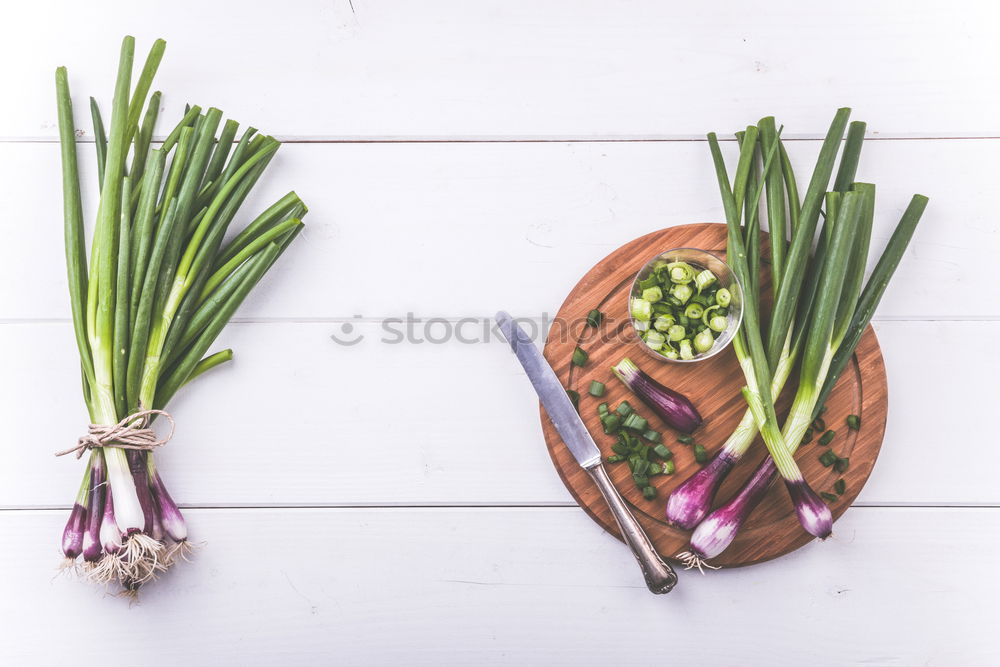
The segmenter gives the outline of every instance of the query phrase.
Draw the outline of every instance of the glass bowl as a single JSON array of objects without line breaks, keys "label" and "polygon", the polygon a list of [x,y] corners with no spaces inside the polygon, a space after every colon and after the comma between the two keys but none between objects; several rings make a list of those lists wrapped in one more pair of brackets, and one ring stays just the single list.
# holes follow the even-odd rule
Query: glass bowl
[{"label": "glass bowl", "polygon": [[[628,295],[629,302],[627,306],[633,333],[638,343],[647,354],[662,361],[681,363],[694,363],[713,357],[729,345],[738,330],[743,318],[743,295],[741,286],[732,270],[726,262],[711,252],[694,248],[675,248],[661,253],[649,260],[637,274]],[[711,348],[704,352],[696,354],[692,359],[673,359],[665,356],[647,346],[641,337],[636,325],[637,321],[632,314],[631,301],[634,296],[641,296],[642,291],[638,284],[652,273],[655,264],[660,261],[689,263],[696,270],[708,269],[716,276],[719,286],[728,289],[732,298],[727,314],[728,326],[715,340]]]}]

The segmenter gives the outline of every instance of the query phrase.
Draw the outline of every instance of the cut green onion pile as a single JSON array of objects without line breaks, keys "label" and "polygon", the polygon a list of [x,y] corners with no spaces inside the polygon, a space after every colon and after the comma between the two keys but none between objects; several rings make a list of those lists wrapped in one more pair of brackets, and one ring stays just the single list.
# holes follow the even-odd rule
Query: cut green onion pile
[{"label": "cut green onion pile", "polygon": [[671,475],[675,470],[672,452],[661,442],[662,438],[660,432],[648,428],[648,421],[636,412],[627,401],[622,401],[612,412],[604,402],[598,406],[598,413],[606,434],[615,435],[616,439],[612,447],[613,454],[605,459],[609,463],[627,462],[634,482],[645,498],[650,500],[656,497],[657,492],[650,482],[651,477],[662,474]]},{"label": "cut green onion pile", "polygon": [[[209,349],[242,302],[301,230],[306,207],[293,191],[265,210],[228,241],[224,240],[242,204],[279,148],[279,142],[248,127],[238,137],[239,123],[222,119],[222,111],[192,106],[159,147],[152,144],[160,103],[159,91],[147,98],[166,43],[157,39],[133,88],[134,38],[124,38],[107,136],[97,103],[91,99],[96,141],[100,196],[88,267],[77,162],[76,133],[66,68],[56,70],[64,200],[65,245],[74,328],[81,360],[84,397],[92,424],[110,426],[122,421],[130,428],[147,428],[151,409],[162,409],[181,386],[213,367],[232,358],[231,349],[209,354]],[[85,572],[97,582],[118,582],[126,591],[135,591],[184,556],[188,548],[186,524],[157,470],[151,449],[122,449],[117,439],[90,448],[82,485],[63,536],[63,551],[69,565],[83,555]]]},{"label": "cut green onion pile", "polygon": [[717,339],[729,326],[728,314],[732,299],[730,291],[720,285],[717,277],[711,270],[686,262],[661,259],[652,263],[647,275],[637,280],[630,301],[630,311],[636,331],[648,348],[669,359],[691,360],[709,351]]}]

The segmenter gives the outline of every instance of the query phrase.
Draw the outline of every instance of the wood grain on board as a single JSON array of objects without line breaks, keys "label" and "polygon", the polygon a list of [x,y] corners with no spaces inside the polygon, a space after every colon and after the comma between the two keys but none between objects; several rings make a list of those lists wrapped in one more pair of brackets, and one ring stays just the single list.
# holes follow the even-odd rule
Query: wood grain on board
[{"label": "wood grain on board", "polygon": [[[607,402],[612,408],[626,398],[640,411],[672,451],[677,472],[650,479],[659,495],[647,501],[633,482],[626,463],[605,464],[612,479],[662,555],[672,557],[685,550],[689,532],[667,525],[664,513],[665,502],[671,491],[698,469],[691,448],[676,441],[676,433],[667,426],[611,373],[610,367],[627,356],[658,381],[690,397],[705,420],[693,437],[714,455],[742,417],[746,407],[739,390],[744,384],[743,374],[731,349],[697,364],[674,364],[654,358],[643,350],[628,321],[628,295],[635,274],[655,255],[676,247],[696,247],[725,256],[725,225],[703,223],[669,228],[643,236],[619,248],[591,269],[571,292],[559,310],[545,347],[545,356],[567,388],[580,392],[580,415],[606,457],[616,437],[604,434],[597,411],[598,403]],[[830,446],[840,457],[849,457],[850,467],[842,475],[818,462],[826,448],[814,440],[799,449],[796,459],[806,479],[817,492],[833,492],[834,482],[843,477],[847,491],[831,506],[835,519],[844,513],[868,479],[882,443],[887,415],[887,383],[883,358],[875,335],[870,326],[859,344],[855,356],[828,399],[824,420],[837,434]],[[801,547],[813,538],[800,527],[785,488],[775,483],[730,547],[711,563],[722,566],[743,566],[769,560]],[[614,520],[597,487],[571,456],[542,409],[543,429],[549,452],[562,479],[578,503],[608,532],[618,535]],[[731,497],[767,453],[760,438],[730,474],[716,498],[718,504]],[[592,308],[599,308],[606,316],[600,330],[582,326]],[[589,362],[582,368],[571,365],[572,351],[578,344],[589,353]],[[787,409],[794,390],[794,374],[778,402],[779,418]],[[586,392],[592,380],[604,382],[608,390],[599,400]],[[861,415],[861,430],[851,432],[844,423],[848,414]]]}]

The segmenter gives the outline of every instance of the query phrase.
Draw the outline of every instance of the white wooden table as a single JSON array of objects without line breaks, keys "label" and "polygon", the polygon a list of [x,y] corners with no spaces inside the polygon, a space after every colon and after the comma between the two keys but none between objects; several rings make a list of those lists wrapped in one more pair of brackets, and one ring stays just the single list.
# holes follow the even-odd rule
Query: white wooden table
[{"label": "white wooden table", "polygon": [[[996,296],[1000,237],[995,205],[1000,146],[1000,16],[986,2],[953,2],[709,3],[424,0],[303,0],[283,3],[131,2],[32,2],[8,6],[0,26],[0,227],[0,423],[4,424],[0,470],[0,664],[490,664],[997,664],[999,486],[994,465],[1000,301]],[[575,506],[547,459],[532,391],[501,344],[383,344],[382,318],[414,315],[420,332],[430,318],[484,317],[501,308],[536,319],[554,312],[579,276],[617,245],[662,226],[722,218],[704,132],[730,133],[770,112],[786,125],[794,160],[805,174],[835,108],[846,104],[870,125],[859,177],[880,185],[875,243],[882,243],[913,192],[929,194],[932,203],[875,321],[888,366],[891,404],[886,442],[871,481],[829,540],[762,566],[699,577],[687,573],[669,597],[648,595],[626,549]],[[120,37],[135,34],[142,52],[161,35],[169,46],[155,86],[164,92],[163,126],[189,101],[214,106],[287,142],[245,215],[293,188],[311,205],[306,231],[219,342],[236,348],[237,360],[186,389],[173,405],[179,435],[159,459],[203,549],[130,606],[87,585],[55,576],[59,535],[79,479],[79,466],[51,455],[76,437],[84,420],[65,288],[53,69],[67,64],[80,127],[89,130],[86,95],[109,101]],[[89,211],[95,204],[94,162],[89,144],[81,150]],[[360,344],[336,345],[347,324]]]}]

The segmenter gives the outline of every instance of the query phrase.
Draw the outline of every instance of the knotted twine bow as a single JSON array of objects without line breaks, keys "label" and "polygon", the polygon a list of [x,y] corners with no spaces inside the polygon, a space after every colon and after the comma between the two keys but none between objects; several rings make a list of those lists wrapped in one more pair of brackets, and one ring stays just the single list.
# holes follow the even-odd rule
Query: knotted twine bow
[{"label": "knotted twine bow", "polygon": [[[132,450],[152,450],[166,444],[174,434],[175,424],[170,414],[162,410],[141,410],[126,417],[114,425],[89,424],[87,435],[80,437],[76,446],[56,453],[58,457],[75,452],[78,459],[88,450],[95,448],[110,447]],[[170,424],[170,431],[165,437],[159,438],[149,424],[153,415],[162,415]]]}]

